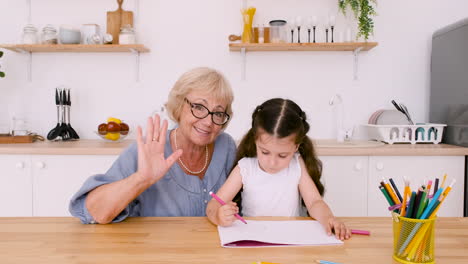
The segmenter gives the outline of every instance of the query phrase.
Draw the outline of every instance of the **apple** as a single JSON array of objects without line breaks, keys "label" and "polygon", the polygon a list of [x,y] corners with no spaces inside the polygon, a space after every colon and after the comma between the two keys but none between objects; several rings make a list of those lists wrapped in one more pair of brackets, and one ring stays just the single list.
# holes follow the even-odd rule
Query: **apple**
[{"label": "apple", "polygon": [[127,135],[129,132],[129,128],[128,124],[127,124],[123,122],[120,125],[121,131],[120,129],[120,134],[123,135]]},{"label": "apple", "polygon": [[121,127],[118,123],[114,122],[108,122],[107,125],[107,132],[120,132],[121,128]]},{"label": "apple", "polygon": [[98,127],[98,133],[101,135],[106,135],[107,133],[107,124],[105,123],[101,123]]}]

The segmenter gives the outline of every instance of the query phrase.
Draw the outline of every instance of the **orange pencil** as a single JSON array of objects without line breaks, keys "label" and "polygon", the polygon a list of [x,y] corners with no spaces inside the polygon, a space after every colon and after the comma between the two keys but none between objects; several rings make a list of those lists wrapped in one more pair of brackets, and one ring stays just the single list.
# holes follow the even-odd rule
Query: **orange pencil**
[{"label": "orange pencil", "polygon": [[381,177],[383,178],[383,183],[384,181],[385,188],[391,197],[395,204],[397,204],[401,203],[401,202],[398,198],[393,190],[393,189],[390,185],[386,180],[385,177]]},{"label": "orange pencil", "polygon": [[405,186],[404,191],[403,200],[401,208],[400,215],[404,217],[405,216],[406,208],[407,199],[408,195],[410,192],[409,187],[409,183],[405,175],[404,180]]}]

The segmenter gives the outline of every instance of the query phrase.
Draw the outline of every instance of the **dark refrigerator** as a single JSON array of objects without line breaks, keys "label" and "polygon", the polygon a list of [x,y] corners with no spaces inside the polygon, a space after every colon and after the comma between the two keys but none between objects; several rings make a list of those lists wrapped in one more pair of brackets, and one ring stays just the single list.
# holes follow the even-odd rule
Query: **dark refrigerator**
[{"label": "dark refrigerator", "polygon": [[[437,30],[432,37],[431,66],[429,121],[432,123],[440,123],[447,124],[442,141],[444,143],[468,147],[468,18]],[[468,216],[467,157],[465,155],[465,174],[464,197],[464,217]]]}]

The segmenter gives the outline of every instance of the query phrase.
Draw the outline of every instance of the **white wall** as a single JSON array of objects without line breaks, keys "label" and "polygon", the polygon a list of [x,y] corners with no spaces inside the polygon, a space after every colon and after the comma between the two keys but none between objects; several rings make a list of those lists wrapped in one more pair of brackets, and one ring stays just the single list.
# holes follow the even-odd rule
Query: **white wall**
[{"label": "white wall", "polygon": [[[33,53],[32,82],[27,82],[27,55],[7,51],[0,62],[8,77],[0,80],[0,124],[8,124],[12,115],[26,115],[34,131],[44,135],[56,124],[54,88],[62,83],[72,89],[72,125],[83,138],[97,138],[92,131],[110,115],[127,120],[133,129],[137,124],[143,124],[146,117],[166,100],[168,92],[180,74],[193,67],[208,66],[218,69],[226,75],[235,90],[234,118],[227,130],[237,139],[246,131],[250,123],[250,115],[255,106],[268,98],[278,96],[293,99],[307,110],[311,125],[311,136],[318,138],[334,137],[333,109],[327,103],[336,91],[343,95],[348,124],[356,125],[366,123],[372,112],[382,108],[392,109],[391,99],[406,103],[416,121],[427,121],[428,112],[431,35],[434,31],[467,16],[468,2],[464,0],[439,1],[433,0],[378,0],[374,40],[380,44],[370,52],[363,52],[359,58],[359,81],[352,80],[352,52],[267,52],[247,54],[247,80],[241,80],[241,55],[228,50],[228,35],[241,33],[240,0],[139,0],[139,11],[136,15],[136,27],[139,41],[150,48],[152,52],[141,55],[141,82],[135,82],[135,57],[131,54]],[[69,24],[79,26],[85,23],[97,23],[105,28],[106,12],[116,9],[116,0],[30,0],[32,4],[32,23],[41,28],[46,24]],[[337,0],[252,0],[248,3],[257,7],[256,21],[295,16],[320,15],[323,20],[330,10],[337,11]],[[0,43],[17,43],[28,16],[28,0],[0,0]],[[136,0],[126,0],[123,9],[135,11]],[[336,28],[338,32],[343,28],[344,19],[340,15]]]}]

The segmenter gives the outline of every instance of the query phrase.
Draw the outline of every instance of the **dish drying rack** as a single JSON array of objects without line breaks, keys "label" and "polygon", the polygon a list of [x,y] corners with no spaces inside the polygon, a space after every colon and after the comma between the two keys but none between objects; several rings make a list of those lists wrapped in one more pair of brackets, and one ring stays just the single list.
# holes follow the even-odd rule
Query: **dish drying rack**
[{"label": "dish drying rack", "polygon": [[372,139],[388,143],[388,144],[399,143],[409,143],[413,144],[420,143],[430,143],[437,144],[441,142],[444,130],[445,124],[422,123],[424,124],[408,125],[376,125],[368,124],[364,125],[367,130],[369,138]]}]

